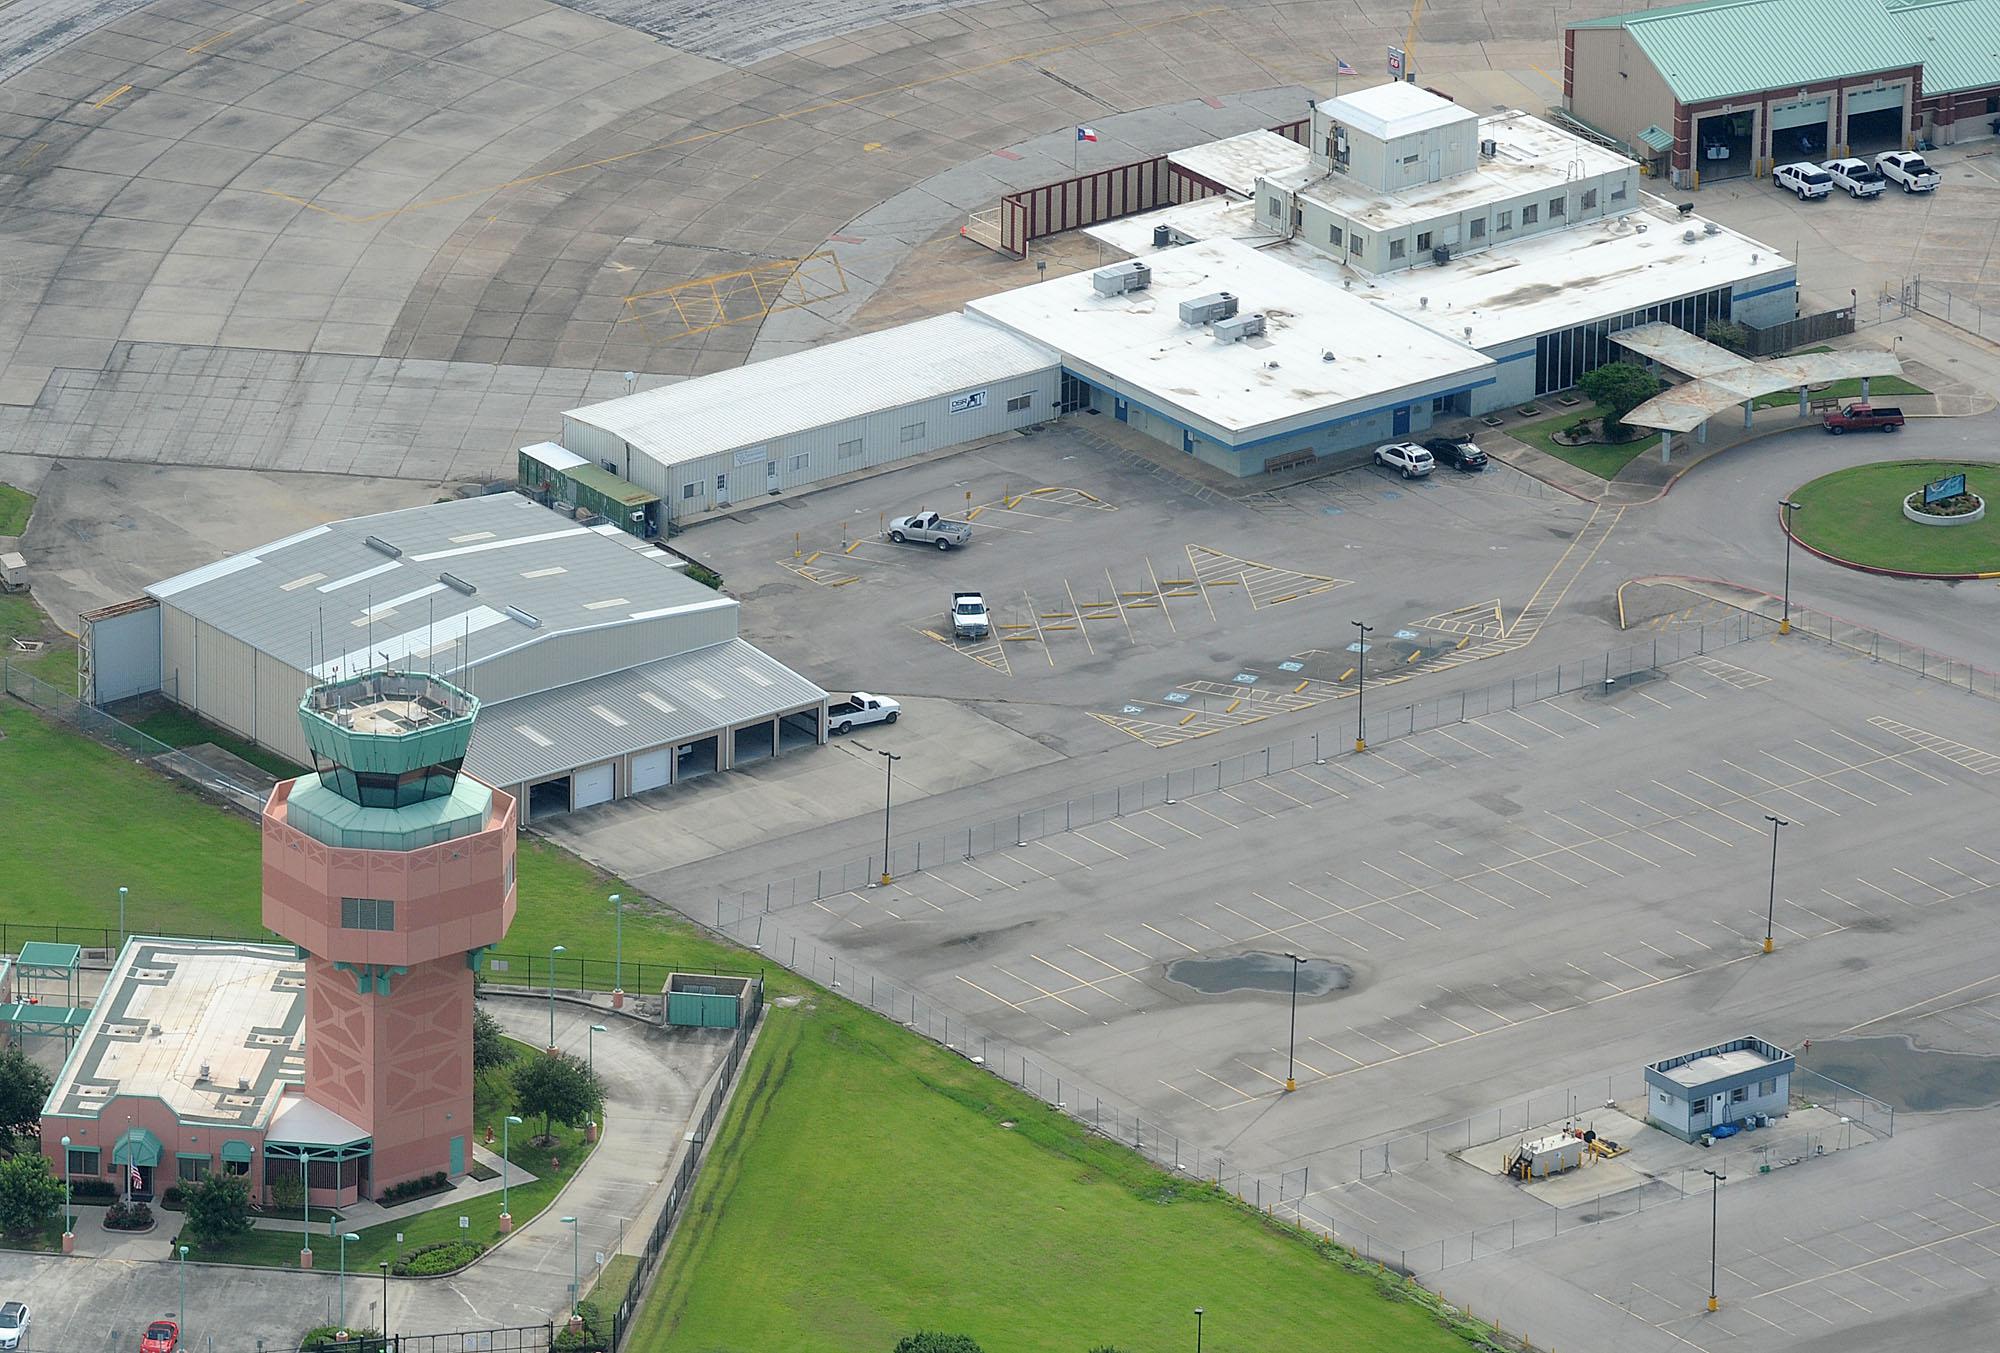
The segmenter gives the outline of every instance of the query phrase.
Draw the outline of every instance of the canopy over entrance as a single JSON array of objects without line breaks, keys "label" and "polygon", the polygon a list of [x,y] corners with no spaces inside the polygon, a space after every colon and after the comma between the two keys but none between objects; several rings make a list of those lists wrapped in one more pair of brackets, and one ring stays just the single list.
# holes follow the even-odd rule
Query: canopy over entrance
[{"label": "canopy over entrance", "polygon": [[1654,322],[1610,334],[1612,343],[1691,378],[1668,389],[1624,415],[1625,424],[1669,432],[1691,432],[1716,414],[1761,396],[1846,379],[1901,375],[1901,363],[1892,352],[1864,349],[1800,354],[1759,362],[1724,349],[1675,326]]}]

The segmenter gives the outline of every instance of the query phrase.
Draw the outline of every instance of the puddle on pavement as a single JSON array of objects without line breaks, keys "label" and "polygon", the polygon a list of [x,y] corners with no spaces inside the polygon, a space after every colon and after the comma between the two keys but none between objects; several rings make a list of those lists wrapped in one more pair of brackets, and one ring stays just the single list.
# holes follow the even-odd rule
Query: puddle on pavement
[{"label": "puddle on pavement", "polygon": [[2000,1105],[2000,1056],[1951,1052],[1917,1047],[1904,1035],[1813,1042],[1810,1054],[1810,1069],[1854,1089],[1890,1103],[1899,1111],[1927,1112]]},{"label": "puddle on pavement", "polygon": [[[1223,994],[1245,991],[1291,994],[1293,960],[1281,953],[1255,953],[1182,959],[1167,965],[1166,976],[1203,994]],[[1348,989],[1352,980],[1352,970],[1345,965],[1324,959],[1308,959],[1297,972],[1299,995],[1316,997]]]}]

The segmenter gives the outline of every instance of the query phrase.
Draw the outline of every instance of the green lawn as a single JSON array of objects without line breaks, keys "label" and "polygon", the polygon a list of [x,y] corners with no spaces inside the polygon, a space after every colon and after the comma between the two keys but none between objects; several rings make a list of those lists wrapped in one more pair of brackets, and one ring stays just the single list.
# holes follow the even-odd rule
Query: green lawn
[{"label": "green lawn", "polygon": [[637,1353],[679,1349],[846,1353],[885,1349],[921,1326],[969,1334],[989,1353],[1087,1349],[1103,1342],[1134,1350],[1192,1346],[1190,1307],[1206,1308],[1206,1335],[1217,1346],[1392,1352],[1465,1348],[1429,1307],[1427,1294],[1378,1277],[1198,1182],[1172,1177],[945,1051],[846,1002],[816,992],[804,1005],[773,1010],[629,1346]]},{"label": "green lawn", "polygon": [[249,742],[178,706],[167,706],[132,722],[133,727],[167,745],[178,748],[210,743],[280,778],[288,779],[304,773],[305,769],[267,749]]},{"label": "green lawn", "polygon": [[[26,672],[70,695],[76,692],[77,659],[74,640],[58,629],[27,593],[0,594],[0,655],[15,668]],[[48,645],[42,653],[31,656],[13,652],[10,641],[17,636],[43,639]]]},{"label": "green lawn", "polygon": [[0,1232],[0,1250],[12,1250],[42,1252],[60,1252],[63,1229],[63,1216],[59,1202],[57,1211],[44,1221],[37,1230],[21,1233],[10,1233]]},{"label": "green lawn", "polygon": [[[1929,390],[1893,375],[1870,378],[1870,402],[1886,397],[1931,394]],[[1842,379],[1811,391],[1813,398],[1830,398],[1845,402],[1861,398],[1861,384],[1859,379]],[[1796,389],[1759,396],[1753,402],[1756,408],[1779,407],[1796,407],[1798,398]]]},{"label": "green lawn", "polygon": [[34,496],[8,485],[0,484],[0,536],[20,536],[24,531],[35,502]]},{"label": "green lawn", "polygon": [[1657,438],[1642,436],[1617,446],[1593,445],[1574,447],[1564,446],[1554,441],[1552,434],[1570,426],[1583,418],[1602,417],[1602,410],[1593,404],[1587,410],[1581,407],[1553,418],[1502,429],[1505,434],[1605,480],[1613,479],[1634,457],[1657,445]]},{"label": "green lawn", "polygon": [[[429,1211],[355,1232],[361,1238],[345,1247],[349,1271],[372,1271],[380,1260],[395,1261],[401,1253],[428,1244],[465,1239],[491,1246],[499,1239],[497,1220],[503,1195],[496,1191],[457,1203],[433,1197],[424,1201],[442,1204]],[[517,1230],[545,1209],[594,1148],[581,1130],[555,1125],[553,1148],[531,1144],[541,1125],[531,1120],[506,1138],[508,1159],[536,1178],[532,1183],[517,1182],[507,1192],[507,1201]],[[229,1242],[191,1248],[190,1257],[211,1262],[294,1267],[303,1242],[299,1228],[280,1231],[258,1230]],[[475,1093],[475,1130],[482,1137],[486,1124],[496,1127],[495,1153],[503,1140],[497,1133],[510,1098],[501,1071],[480,1076]],[[329,1236],[330,1226],[313,1228],[316,1268],[332,1262],[340,1243]],[[517,1056],[535,1056],[538,1050],[510,1039]],[[461,1215],[469,1218],[470,1226],[462,1230],[457,1223]],[[562,1162],[559,1170],[549,1165],[552,1157]]]},{"label": "green lawn", "polygon": [[[1799,541],[1850,562],[1922,573],[1987,573],[2000,571],[2000,481],[2000,465],[1991,462],[1897,461],[1850,468],[1815,479],[1795,491],[1792,499],[1803,505],[1792,521]],[[1901,514],[1901,499],[1933,479],[1962,470],[1967,473],[1969,487],[1989,502],[1987,518],[1969,526],[1929,527],[1908,521]]]}]

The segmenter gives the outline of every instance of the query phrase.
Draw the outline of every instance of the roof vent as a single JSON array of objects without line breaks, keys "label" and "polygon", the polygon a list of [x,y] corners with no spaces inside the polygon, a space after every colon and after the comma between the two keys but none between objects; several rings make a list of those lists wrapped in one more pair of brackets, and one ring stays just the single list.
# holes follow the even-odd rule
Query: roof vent
[{"label": "roof vent", "polygon": [[400,558],[404,552],[399,548],[375,535],[369,535],[364,538],[364,543],[369,547],[392,558]]},{"label": "roof vent", "polygon": [[1419,298],[1420,302],[1420,309],[1428,309],[1428,296],[1423,296]]},{"label": "roof vent", "polygon": [[1265,316],[1261,313],[1227,317],[1214,323],[1212,331],[1217,339],[1226,343],[1234,343],[1253,336],[1266,334]]},{"label": "roof vent", "polygon": [[538,629],[543,625],[539,618],[517,607],[511,605],[504,608],[504,613],[510,618],[531,629]]},{"label": "roof vent", "polygon": [[1197,326],[1227,318],[1236,314],[1238,310],[1238,298],[1232,293],[1223,291],[1180,302],[1178,309],[1180,320],[1184,325]]},{"label": "roof vent", "polygon": [[1699,237],[1698,232],[1692,229],[1688,229],[1683,232],[1682,237],[1684,243],[1694,243]]},{"label": "roof vent", "polygon": [[1704,227],[1705,233],[1711,236],[1718,234],[1721,228],[1715,221],[1704,221]]},{"label": "roof vent", "polygon": [[1096,270],[1092,274],[1093,287],[1100,295],[1113,296],[1144,289],[1150,285],[1150,267],[1139,260],[1129,260]]},{"label": "roof vent", "polygon": [[477,591],[476,586],[470,582],[449,572],[443,572],[438,575],[440,582],[449,587],[466,595],[474,595]]},{"label": "roof vent", "polygon": [[1492,158],[1497,156],[1497,140],[1491,138],[1481,139],[1479,145],[1480,153],[1483,157]]}]

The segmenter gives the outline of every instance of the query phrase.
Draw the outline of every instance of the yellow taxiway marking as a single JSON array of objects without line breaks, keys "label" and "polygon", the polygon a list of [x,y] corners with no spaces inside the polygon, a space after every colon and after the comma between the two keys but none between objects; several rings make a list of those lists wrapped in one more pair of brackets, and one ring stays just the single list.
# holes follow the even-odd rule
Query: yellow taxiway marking
[{"label": "yellow taxiway marking", "polygon": [[102,109],[132,90],[134,86],[128,83],[120,86],[92,105],[93,109]]}]

